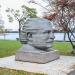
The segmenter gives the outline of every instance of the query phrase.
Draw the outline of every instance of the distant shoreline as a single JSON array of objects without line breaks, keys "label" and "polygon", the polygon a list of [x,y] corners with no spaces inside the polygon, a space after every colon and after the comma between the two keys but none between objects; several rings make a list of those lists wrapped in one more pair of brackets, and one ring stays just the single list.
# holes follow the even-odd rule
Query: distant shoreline
[{"label": "distant shoreline", "polygon": [[[19,31],[6,31],[8,32],[4,32],[0,33],[1,36],[3,33],[3,35],[7,33],[19,33]],[[66,32],[52,32],[55,33],[64,33]],[[74,31],[73,33],[75,33]],[[66,33],[66,34],[67,34],[68,33]]]},{"label": "distant shoreline", "polygon": [[[0,33],[0,39],[5,39],[3,38],[11,40],[16,40],[16,38],[19,38],[19,32],[9,32],[5,33],[2,33],[4,34]],[[59,33],[54,32],[55,39],[53,40],[60,41],[64,40],[64,34],[65,36],[65,41],[68,41],[68,37],[66,32],[66,34],[62,32],[62,33],[57,32]],[[75,40],[74,38],[73,38],[72,39],[74,42]],[[75,33],[74,34],[75,36]]]},{"label": "distant shoreline", "polygon": [[8,32],[4,32],[7,33],[19,33],[19,31],[6,31]]}]

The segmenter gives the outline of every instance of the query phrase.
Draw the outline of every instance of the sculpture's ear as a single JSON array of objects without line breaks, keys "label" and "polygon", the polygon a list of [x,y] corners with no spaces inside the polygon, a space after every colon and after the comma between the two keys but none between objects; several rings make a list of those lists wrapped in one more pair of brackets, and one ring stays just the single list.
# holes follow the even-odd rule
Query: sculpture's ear
[{"label": "sculpture's ear", "polygon": [[32,33],[30,32],[27,33],[27,38],[32,38]]}]

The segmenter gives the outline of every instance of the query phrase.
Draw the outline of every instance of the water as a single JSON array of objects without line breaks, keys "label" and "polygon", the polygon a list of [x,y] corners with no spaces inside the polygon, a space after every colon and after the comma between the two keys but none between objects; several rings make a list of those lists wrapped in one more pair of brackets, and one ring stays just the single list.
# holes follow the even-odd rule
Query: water
[{"label": "water", "polygon": [[[4,35],[0,35],[0,39],[12,40],[16,40],[16,38],[19,38],[19,34],[17,33],[5,33],[5,37]],[[54,41],[55,40],[62,41],[64,40],[64,33],[54,33],[55,37]],[[68,38],[66,34],[66,39],[65,37],[66,41],[68,41]]]},{"label": "water", "polygon": [[5,35],[0,35],[0,39],[12,40],[16,40],[16,38],[19,38],[19,34],[17,33],[5,33]]},{"label": "water", "polygon": [[[54,33],[55,37],[55,40],[60,41],[64,41],[64,33]],[[69,41],[67,34],[66,33],[65,41]],[[71,39],[73,41],[75,41],[75,40],[72,36]],[[75,33],[73,33],[74,35],[75,37]],[[70,35],[71,35],[71,34],[70,33]]]}]

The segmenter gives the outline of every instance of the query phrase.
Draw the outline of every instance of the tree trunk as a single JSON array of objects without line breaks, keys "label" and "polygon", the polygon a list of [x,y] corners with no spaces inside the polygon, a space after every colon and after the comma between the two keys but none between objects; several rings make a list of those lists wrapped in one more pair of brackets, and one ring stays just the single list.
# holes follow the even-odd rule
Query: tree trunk
[{"label": "tree trunk", "polygon": [[64,32],[64,42],[66,39],[66,32]]},{"label": "tree trunk", "polygon": [[68,38],[72,46],[73,50],[72,49],[72,54],[75,54],[75,46],[72,40],[71,39],[70,35],[68,34],[71,32],[67,32]]},{"label": "tree trunk", "polygon": [[19,23],[19,40],[21,40],[21,29],[20,20]]}]

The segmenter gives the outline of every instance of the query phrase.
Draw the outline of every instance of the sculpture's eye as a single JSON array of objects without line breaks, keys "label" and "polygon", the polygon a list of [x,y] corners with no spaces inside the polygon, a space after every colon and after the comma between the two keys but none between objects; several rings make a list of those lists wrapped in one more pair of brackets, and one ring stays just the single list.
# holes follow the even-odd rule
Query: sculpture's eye
[{"label": "sculpture's eye", "polygon": [[31,38],[32,37],[32,33],[28,32],[27,35],[27,37]]}]

